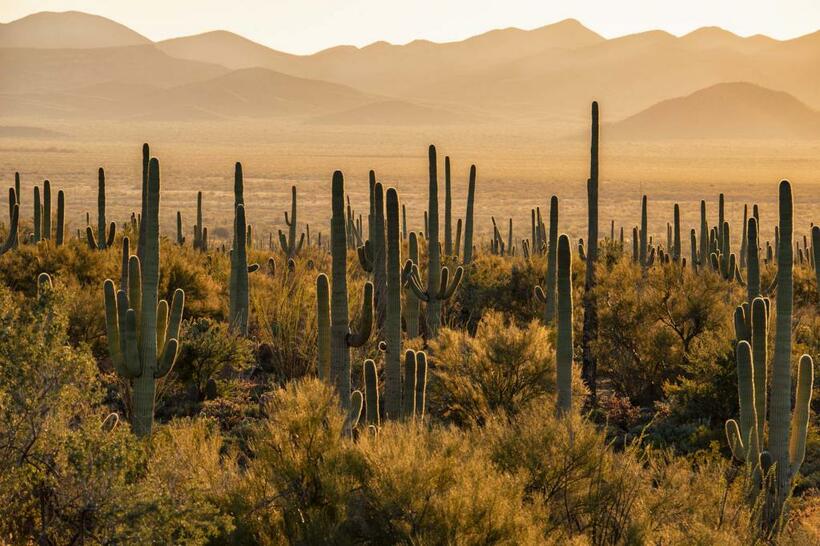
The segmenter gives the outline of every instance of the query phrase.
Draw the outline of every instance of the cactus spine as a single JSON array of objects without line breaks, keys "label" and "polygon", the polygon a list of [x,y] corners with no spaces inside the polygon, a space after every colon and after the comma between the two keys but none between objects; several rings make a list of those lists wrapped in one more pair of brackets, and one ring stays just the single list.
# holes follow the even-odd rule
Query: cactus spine
[{"label": "cactus spine", "polygon": [[179,329],[184,305],[184,292],[179,289],[175,290],[170,309],[166,300],[158,300],[159,266],[159,221],[160,179],[159,164],[156,158],[151,158],[145,192],[147,203],[142,204],[146,212],[142,219],[144,230],[144,257],[142,261],[136,255],[129,258],[128,289],[115,292],[114,282],[108,278],[105,282],[106,325],[109,349],[117,372],[131,381],[133,397],[132,406],[132,428],[138,436],[150,435],[152,429],[156,384],[156,379],[163,377],[172,369],[177,353]]},{"label": "cactus spine", "polygon": [[302,234],[298,243],[296,242],[297,220],[297,191],[294,185],[291,189],[292,194],[291,213],[289,218],[287,212],[284,213],[286,225],[289,227],[287,238],[282,230],[279,230],[279,237],[280,245],[284,254],[290,259],[298,255],[303,246],[306,234]]},{"label": "cactus spine", "polygon": [[[357,331],[351,331],[348,312],[347,273],[347,237],[344,200],[344,178],[340,170],[333,174],[332,189],[331,245],[332,273],[333,280],[330,303],[325,306],[321,300],[318,306],[320,313],[329,312],[330,320],[320,320],[319,324],[330,324],[330,331],[320,329],[319,336],[320,343],[329,338],[330,356],[330,382],[336,387],[342,406],[349,410],[351,403],[351,380],[350,347],[360,347],[366,342],[370,335],[372,324],[372,311],[373,285],[369,282],[365,283],[359,327]],[[325,279],[316,283],[327,283]],[[318,294],[319,299],[323,294]]]},{"label": "cactus spine", "polygon": [[[116,231],[116,224],[112,221],[109,226],[106,225],[106,216],[105,211],[106,207],[105,178],[104,170],[101,166],[98,170],[98,216],[97,235],[95,240],[94,232],[90,226],[86,226],[86,235],[89,248],[93,249],[103,250],[109,247],[113,244]],[[143,201],[147,199],[145,192],[148,183],[147,176],[147,171],[144,175]],[[147,153],[147,145],[144,145],[143,154]],[[141,234],[144,235],[144,228],[141,226]],[[141,218],[145,219],[145,209]],[[145,248],[140,240],[140,248]],[[106,236],[106,227],[108,228],[108,232]],[[143,203],[143,210],[145,207],[145,203]],[[150,168],[146,165],[146,169]]]},{"label": "cactus spine", "polygon": [[559,414],[570,413],[572,404],[572,391],[571,387],[573,348],[573,322],[570,243],[568,235],[560,235],[557,246],[557,326],[556,349],[556,362],[558,393],[557,406]]}]

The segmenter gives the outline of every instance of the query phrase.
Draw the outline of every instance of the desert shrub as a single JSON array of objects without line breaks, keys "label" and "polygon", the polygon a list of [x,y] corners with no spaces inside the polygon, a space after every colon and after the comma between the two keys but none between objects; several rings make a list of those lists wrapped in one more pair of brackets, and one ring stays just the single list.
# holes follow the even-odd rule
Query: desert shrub
[{"label": "desert shrub", "polygon": [[[694,361],[703,362],[720,357],[730,350],[733,331],[731,320],[733,307],[728,301],[740,301],[742,297],[732,298],[733,290],[740,290],[720,280],[718,276],[709,272],[698,275],[673,265],[652,268],[645,272],[628,262],[621,262],[610,272],[602,274],[596,292],[598,304],[599,334],[593,345],[599,364],[599,372],[608,378],[617,392],[627,395],[633,403],[646,406],[662,398],[665,384],[695,370],[687,370]],[[721,396],[733,396],[731,392]]]},{"label": "desert shrub", "polygon": [[166,244],[163,248],[162,261],[160,273],[159,297],[171,301],[175,290],[179,288],[185,290],[185,316],[195,318],[225,319],[227,312],[227,285],[215,280],[203,262],[205,258],[198,252],[189,247],[182,248],[176,245]]},{"label": "desert shrub", "polygon": [[342,432],[344,418],[338,407],[338,400],[329,386],[315,379],[291,383],[285,388],[273,393],[267,406],[267,418],[262,421],[250,442],[251,458],[241,492],[236,496],[242,503],[238,510],[246,516],[239,519],[237,532],[265,544],[292,543],[310,544],[340,542],[347,511],[346,502],[356,483],[354,475],[362,464],[361,458],[344,438]]},{"label": "desert shrub", "polygon": [[[548,331],[535,320],[522,329],[500,312],[488,311],[478,324],[474,338],[462,330],[442,329],[437,338],[431,341],[431,372],[428,388],[428,407],[431,414],[459,425],[482,424],[496,411],[512,417],[530,401],[555,392],[555,357]],[[585,392],[581,383],[576,377],[576,393],[582,396]]]},{"label": "desert shrub", "polygon": [[202,419],[194,421],[178,421],[158,428],[146,449],[148,461],[144,476],[129,489],[129,497],[124,503],[127,507],[126,519],[129,523],[122,540],[127,543],[152,544],[201,544],[227,536],[233,529],[233,519],[226,507],[230,502],[230,496],[235,487],[236,469],[232,455],[222,456],[222,437],[212,422]]},{"label": "desert shrub", "polygon": [[86,350],[73,348],[67,344],[67,321],[62,293],[48,290],[37,300],[19,301],[5,288],[0,287],[0,503],[14,508],[15,518],[0,517],[0,536],[9,537],[15,542],[25,542],[26,537],[35,537],[43,543],[67,543],[86,540],[104,542],[103,538],[116,535],[116,522],[121,514],[122,489],[136,469],[140,454],[127,427],[103,427],[106,410],[100,407],[102,391],[96,377],[96,365]]},{"label": "desert shrub", "polygon": [[494,470],[476,439],[458,431],[435,427],[430,430],[411,424],[386,424],[377,435],[369,435],[361,439],[359,446],[366,463],[361,487],[354,494],[351,512],[351,533],[355,542],[379,544],[533,544],[538,542],[538,527],[531,512],[521,504],[522,492],[520,483],[509,476]]},{"label": "desert shrub", "polygon": [[473,332],[488,310],[494,309],[506,313],[520,323],[526,323],[535,317],[540,316],[540,311],[535,310],[532,292],[536,284],[543,284],[545,265],[518,258],[508,259],[490,254],[479,254],[467,268],[464,278],[454,297],[454,304],[447,317],[446,323],[453,327],[461,327]]},{"label": "desert shrub", "polygon": [[253,342],[235,334],[223,323],[216,322],[203,318],[184,320],[181,335],[181,344],[173,372],[174,378],[190,388],[197,402],[204,400],[206,387],[210,380],[247,371],[253,366],[255,360]]}]

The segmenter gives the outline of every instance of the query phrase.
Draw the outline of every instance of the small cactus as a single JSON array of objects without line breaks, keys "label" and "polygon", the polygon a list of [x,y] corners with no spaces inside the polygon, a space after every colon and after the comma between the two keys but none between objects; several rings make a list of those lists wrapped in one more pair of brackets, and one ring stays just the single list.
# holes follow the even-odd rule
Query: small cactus
[{"label": "small cactus", "polygon": [[[86,227],[86,235],[89,248],[93,250],[104,250],[113,244],[116,231],[116,223],[111,221],[110,225],[106,225],[106,208],[105,177],[104,170],[101,166],[98,170],[98,213],[97,234],[95,239],[94,230],[89,226]],[[147,181],[144,176],[144,185],[147,185]],[[144,201],[147,197],[143,195]],[[143,209],[143,219],[145,212]],[[106,228],[108,229],[107,235]]]},{"label": "small cactus", "polygon": [[291,213],[289,218],[287,211],[284,214],[286,224],[289,228],[287,237],[281,229],[278,233],[280,244],[283,252],[287,258],[294,258],[301,252],[305,239],[305,235],[303,232],[298,243],[296,242],[297,222],[297,191],[295,186],[291,186],[292,194]]}]

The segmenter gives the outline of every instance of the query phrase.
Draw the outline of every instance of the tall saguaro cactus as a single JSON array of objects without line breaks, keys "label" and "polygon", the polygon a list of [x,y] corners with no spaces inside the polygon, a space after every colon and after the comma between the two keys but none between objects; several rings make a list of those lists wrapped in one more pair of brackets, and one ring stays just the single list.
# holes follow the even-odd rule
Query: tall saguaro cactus
[{"label": "tall saguaro cactus", "polygon": [[812,227],[812,248],[814,259],[814,263],[816,278],[816,287],[819,297],[820,295],[820,226],[816,225]]},{"label": "tall saguaro cactus", "polygon": [[471,165],[468,186],[468,194],[466,208],[464,228],[464,243],[463,262],[466,266],[472,262],[473,247],[474,219],[475,186],[476,184],[476,169],[475,165]]},{"label": "tall saguaro cactus", "polygon": [[167,375],[173,366],[177,354],[179,330],[184,306],[184,292],[179,289],[175,291],[170,308],[165,300],[158,300],[159,268],[159,222],[160,180],[159,163],[156,158],[151,158],[145,193],[147,202],[142,205],[145,213],[142,219],[144,230],[144,256],[142,260],[135,256],[131,256],[128,263],[128,290],[116,290],[114,281],[107,279],[104,285],[106,313],[106,326],[109,349],[116,371],[130,381],[132,390],[132,426],[135,433],[140,436],[150,435],[152,429],[156,388],[156,380]]},{"label": "tall saguaro cactus", "polygon": [[247,226],[244,205],[240,204],[235,209],[234,229],[233,240],[234,244],[230,254],[231,264],[229,292],[229,311],[231,328],[243,336],[247,336],[248,332],[249,312],[249,273],[258,269],[258,264],[248,265],[247,256]]},{"label": "tall saguaro cactus", "polygon": [[[116,231],[116,223],[112,221],[108,227],[106,223],[106,208],[105,175],[104,170],[101,166],[98,170],[98,211],[97,234],[95,239],[94,232],[90,226],[86,226],[86,235],[89,248],[103,250],[109,247],[113,244]],[[143,223],[145,218],[145,210],[143,210]],[[141,227],[141,235],[145,229]],[[147,185],[147,178],[143,183]],[[148,198],[144,194],[143,199]],[[106,228],[108,228],[108,232],[106,235]],[[144,248],[144,244],[139,246]],[[143,209],[146,207],[143,203]]]},{"label": "tall saguaro cactus", "polygon": [[386,194],[387,243],[385,320],[383,329],[385,340],[385,414],[388,419],[398,419],[401,415],[402,400],[401,353],[401,318],[402,314],[401,303],[402,280],[401,267],[401,242],[399,230],[399,212],[397,191],[393,188],[388,188]]},{"label": "tall saguaro cactus", "polygon": [[426,317],[428,333],[431,338],[436,336],[440,325],[441,315],[441,302],[451,298],[461,281],[464,271],[461,266],[456,269],[453,279],[449,279],[449,268],[440,266],[440,251],[438,221],[438,190],[436,148],[431,144],[428,151],[429,167],[428,235],[428,244],[427,253],[428,261],[426,290],[422,288],[418,267],[405,267],[407,280],[419,299],[426,303]]},{"label": "tall saguaro cactus", "polygon": [[738,387],[740,407],[740,423],[731,419],[725,425],[730,446],[736,458],[749,464],[757,476],[764,475],[774,463],[773,484],[764,486],[764,527],[771,530],[778,526],[795,477],[804,459],[813,381],[813,361],[809,355],[803,355],[799,361],[794,411],[792,411],[791,375],[793,280],[793,207],[791,187],[788,181],[783,180],[779,189],[779,226],[775,345],[770,396],[768,450],[763,449],[763,424],[766,414],[766,339],[765,330],[767,306],[764,298],[756,297],[752,303],[752,346],[745,341],[738,342]]},{"label": "tall saguaro cactus", "polygon": [[[407,337],[411,339],[419,336],[419,327],[420,305],[419,299],[413,291],[408,279],[404,279],[406,301],[405,310],[405,321]],[[419,251],[418,240],[416,232],[410,231],[408,239],[408,259],[414,266],[419,267]]]},{"label": "tall saguaro cactus", "polygon": [[328,347],[330,356],[329,379],[338,392],[343,408],[349,409],[351,402],[351,376],[350,347],[359,347],[366,343],[372,329],[373,285],[369,282],[365,283],[361,315],[358,329],[354,331],[350,329],[347,284],[347,237],[344,198],[344,178],[341,171],[334,171],[332,183],[331,255],[332,287],[330,291],[330,301],[328,301],[327,276],[320,273],[317,284],[317,307],[319,317],[319,328],[318,341],[321,355]]},{"label": "tall saguaro cactus", "polygon": [[594,292],[596,284],[596,268],[598,249],[598,144],[599,136],[599,120],[598,103],[593,101],[591,109],[592,122],[591,127],[590,177],[587,183],[588,192],[588,231],[584,302],[584,315],[582,344],[583,358],[582,375],[589,388],[593,401],[596,395],[597,360],[591,348],[591,344],[597,336],[598,327],[597,318],[597,304]]},{"label": "tall saguaro cactus", "polygon": [[445,155],[445,203],[444,236],[445,240],[444,245],[444,252],[447,257],[453,255],[452,228],[452,207],[451,184],[451,174],[450,157]]},{"label": "tall saguaro cactus", "polygon": [[569,237],[562,234],[558,240],[557,247],[557,326],[556,349],[556,363],[558,394],[557,401],[557,407],[559,414],[570,413],[572,404],[572,390],[571,386],[573,353],[573,326],[571,253]]}]

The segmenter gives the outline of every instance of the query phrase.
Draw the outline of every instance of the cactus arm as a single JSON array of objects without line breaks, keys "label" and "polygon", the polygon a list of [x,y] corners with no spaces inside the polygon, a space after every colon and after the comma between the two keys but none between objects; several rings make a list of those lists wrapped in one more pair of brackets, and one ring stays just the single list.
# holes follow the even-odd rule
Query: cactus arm
[{"label": "cactus arm", "polygon": [[805,353],[799,361],[795,407],[792,414],[789,453],[791,475],[796,476],[805,457],[807,434],[814,378],[813,363],[812,357]]},{"label": "cactus arm", "polygon": [[108,343],[109,352],[116,371],[124,377],[128,377],[128,369],[126,368],[120,338],[120,315],[117,303],[117,295],[113,281],[107,279],[104,284],[104,296],[106,320],[106,335]]},{"label": "cactus arm", "polygon": [[168,317],[169,309],[167,301],[163,299],[159,301],[156,307],[156,326],[157,348],[157,359],[161,356],[165,346],[168,323]]},{"label": "cactus arm", "polygon": [[542,304],[546,304],[547,297],[543,289],[540,285],[536,285],[533,290],[533,294],[536,299]]},{"label": "cactus arm", "polygon": [[328,277],[324,274],[317,275],[316,284],[317,299],[318,357],[317,372],[320,379],[327,381],[330,374],[330,312],[329,289],[329,282]]},{"label": "cactus arm", "polygon": [[403,417],[406,419],[412,419],[415,414],[416,393],[417,361],[417,353],[409,348],[405,353],[404,379],[403,396]]},{"label": "cactus arm", "polygon": [[349,397],[349,402],[346,406],[348,409],[343,427],[345,434],[351,437],[353,429],[357,427],[361,416],[364,403],[363,394],[358,390],[354,390]]},{"label": "cactus arm", "polygon": [[246,269],[248,273],[253,273],[260,269],[258,268],[260,267],[258,263],[252,263],[254,264],[249,264]]},{"label": "cactus arm", "polygon": [[166,339],[179,339],[179,333],[183,315],[185,296],[184,291],[178,287],[174,292],[170,308],[170,319],[168,323]]},{"label": "cactus arm", "polygon": [[407,283],[414,295],[420,300],[428,303],[430,299],[426,290],[422,287],[417,265],[413,264],[411,273],[408,277],[408,281]]},{"label": "cactus arm", "polygon": [[725,432],[730,451],[735,459],[741,462],[746,462],[748,459],[748,451],[745,446],[740,432],[740,428],[737,422],[733,419],[728,419],[725,424]]},{"label": "cactus arm", "polygon": [[86,226],[86,238],[88,245],[91,250],[97,250],[98,246],[93,233],[91,226]]},{"label": "cactus arm", "polygon": [[178,339],[169,339],[165,345],[161,356],[158,360],[156,370],[153,376],[154,379],[158,379],[166,376],[172,369],[177,355],[178,347]]},{"label": "cactus arm", "polygon": [[4,254],[14,247],[17,243],[19,215],[19,206],[16,202],[11,208],[11,219],[9,228],[9,232],[6,239],[0,247],[0,256]]},{"label": "cactus arm", "polygon": [[364,384],[366,403],[366,422],[378,427],[380,423],[379,408],[379,401],[378,378],[375,362],[371,359],[367,359],[364,363],[363,371],[364,375]]},{"label": "cactus arm", "polygon": [[373,319],[373,284],[367,281],[364,286],[364,295],[362,305],[360,320],[357,328],[349,332],[346,339],[348,347],[361,347],[366,343],[371,334]]},{"label": "cactus arm", "polygon": [[419,351],[416,355],[416,370],[415,393],[415,417],[422,419],[424,418],[426,399],[427,373],[427,360],[425,352]]},{"label": "cactus arm", "polygon": [[[447,300],[451,298],[463,279],[464,271],[463,267],[458,267],[456,270],[452,280],[449,284],[443,280],[441,284],[441,289],[437,297],[440,300]],[[445,267],[442,271],[442,277],[447,268]]]}]

